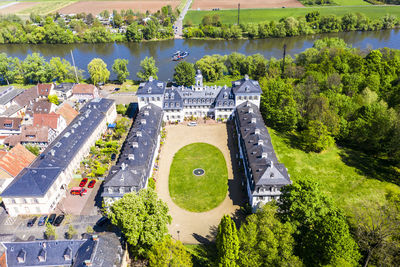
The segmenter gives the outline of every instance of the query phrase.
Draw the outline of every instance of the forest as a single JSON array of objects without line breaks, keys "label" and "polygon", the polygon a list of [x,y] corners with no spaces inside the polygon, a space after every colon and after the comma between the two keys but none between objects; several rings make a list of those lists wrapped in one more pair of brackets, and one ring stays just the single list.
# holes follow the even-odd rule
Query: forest
[{"label": "forest", "polygon": [[203,17],[202,22],[199,26],[194,26],[189,22],[184,29],[184,38],[208,38],[231,39],[237,39],[246,38],[255,39],[259,38],[261,39],[273,37],[285,37],[323,33],[354,31],[371,31],[396,28],[400,26],[399,18],[393,15],[388,14],[378,19],[372,19],[361,13],[349,13],[341,17],[334,15],[321,15],[319,11],[314,11],[307,14],[303,17],[287,17],[277,21],[268,21],[257,23],[249,23],[237,25],[222,24],[218,14],[212,15],[207,15]]}]

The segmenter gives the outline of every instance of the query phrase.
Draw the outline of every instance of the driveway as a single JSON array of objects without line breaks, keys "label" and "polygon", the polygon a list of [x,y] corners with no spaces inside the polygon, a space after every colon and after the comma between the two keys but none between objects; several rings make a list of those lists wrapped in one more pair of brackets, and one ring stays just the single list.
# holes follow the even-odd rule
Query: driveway
[{"label": "driveway", "polygon": [[[170,234],[176,239],[178,239],[187,244],[196,244],[206,242],[212,240],[216,229],[223,215],[226,214],[233,216],[237,215],[239,209],[245,202],[245,195],[241,183],[241,175],[238,170],[236,158],[237,151],[235,145],[235,141],[232,135],[233,130],[233,126],[222,123],[216,123],[212,124],[201,124],[195,127],[189,127],[185,125],[170,125],[166,126],[167,135],[166,140],[160,154],[159,171],[156,176],[157,180],[156,186],[159,197],[167,203],[172,220],[169,230]],[[201,142],[208,143],[215,146],[220,149],[224,156],[227,164],[228,174],[228,192],[224,201],[217,207],[212,210],[200,213],[190,212],[178,207],[172,200],[169,193],[168,184],[169,173],[174,154],[182,147],[195,142]]]}]

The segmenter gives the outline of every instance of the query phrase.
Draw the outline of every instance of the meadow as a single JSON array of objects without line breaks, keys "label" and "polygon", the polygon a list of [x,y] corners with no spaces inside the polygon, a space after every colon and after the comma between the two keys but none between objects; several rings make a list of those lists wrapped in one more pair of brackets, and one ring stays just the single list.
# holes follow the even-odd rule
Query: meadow
[{"label": "meadow", "polygon": [[[294,8],[288,8],[280,9],[276,8],[270,9],[242,9],[240,12],[240,23],[258,23],[264,21],[271,21],[273,20],[278,21],[282,18],[289,17],[295,17],[304,16],[308,13],[314,11],[319,11],[323,15],[331,15],[342,16],[349,13],[362,13],[372,19],[380,18],[387,14],[390,14],[400,16],[400,6],[371,6],[334,6],[316,7]],[[230,10],[208,11],[196,11],[190,10],[185,17],[184,23],[190,21],[194,24],[200,24],[202,19],[206,15],[212,15],[217,14],[220,16],[222,24],[233,24],[237,23],[237,18],[238,12],[235,8]]]}]

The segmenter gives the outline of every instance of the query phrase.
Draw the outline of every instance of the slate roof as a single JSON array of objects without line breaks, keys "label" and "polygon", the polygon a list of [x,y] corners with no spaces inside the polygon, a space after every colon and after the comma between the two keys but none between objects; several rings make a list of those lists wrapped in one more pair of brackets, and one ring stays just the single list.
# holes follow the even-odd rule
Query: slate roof
[{"label": "slate roof", "polygon": [[75,84],[77,83],[61,83],[58,85],[56,85],[54,89],[57,91],[67,92],[68,91],[72,90],[73,86],[77,85]]},{"label": "slate roof", "polygon": [[215,107],[216,109],[233,108],[235,107],[235,100],[231,90],[232,89],[225,86],[224,86],[219,93],[216,99]]},{"label": "slate roof", "polygon": [[14,100],[20,107],[24,107],[27,106],[34,101],[39,96],[37,90],[36,86],[34,87],[33,87],[24,91],[15,98]]},{"label": "slate roof", "polygon": [[21,118],[7,117],[0,117],[0,129],[7,130],[19,130],[21,126],[21,122],[22,120]]},{"label": "slate roof", "polygon": [[96,98],[87,103],[80,111],[80,115],[75,118],[72,122],[45,150],[31,165],[29,168],[25,168],[4,191],[1,196],[4,197],[37,197],[44,196],[50,187],[57,178],[60,172],[68,166],[71,160],[85,143],[92,133],[95,128],[99,125],[106,115],[105,114],[111,107],[115,101],[110,99]]},{"label": "slate roof", "polygon": [[[45,240],[36,240],[38,241],[22,242],[4,242],[1,244],[6,248],[7,264],[9,267],[20,266],[71,266],[73,263],[74,256],[82,245],[87,241],[85,240],[55,240],[51,241]],[[18,256],[22,256],[25,253],[25,259],[24,263],[19,263],[17,259]],[[45,256],[45,261],[40,262],[38,257],[40,254]],[[63,256],[68,255],[70,256]]]},{"label": "slate roof", "polygon": [[[102,194],[103,197],[123,196],[124,193],[143,189],[147,182],[148,176],[147,176],[152,167],[152,161],[155,153],[158,138],[161,128],[163,113],[162,109],[153,104],[149,104],[142,108],[138,113],[134,123],[129,132],[123,147],[122,148],[120,157],[117,164],[112,168],[104,184],[104,191]],[[124,191],[120,191],[122,186]]]},{"label": "slate roof", "polygon": [[22,107],[18,105],[14,105],[10,106],[10,107],[6,109],[6,111],[1,114],[1,116],[8,117],[12,116],[18,112],[18,111],[22,109]]},{"label": "slate roof", "polygon": [[149,81],[140,84],[136,94],[139,96],[142,95],[160,95],[164,94],[164,92],[166,85],[165,83],[157,80],[155,80],[151,77],[150,76]]},{"label": "slate roof", "polygon": [[37,89],[39,97],[40,96],[45,96],[47,97],[50,93],[51,90],[54,85],[52,84],[37,84]]},{"label": "slate roof", "polygon": [[291,183],[289,175],[284,165],[278,162],[268,131],[263,121],[263,119],[258,107],[250,102],[245,102],[237,107],[236,112],[237,117],[236,120],[242,141],[242,149],[245,154],[246,160],[254,181],[254,185],[258,186],[279,185],[286,185]]},{"label": "slate roof", "polygon": [[0,105],[5,105],[11,101],[20,94],[23,93],[23,90],[19,89],[14,89],[13,87],[9,87],[9,88],[5,90],[0,93]]},{"label": "slate roof", "polygon": [[172,109],[173,110],[179,110],[183,108],[183,103],[182,98],[180,94],[176,88],[169,88],[171,89],[166,89],[165,91],[163,103],[163,109],[166,110]]},{"label": "slate roof", "polygon": [[242,79],[232,82],[232,90],[234,94],[260,94],[263,92],[262,91],[259,85],[258,81],[250,80],[247,74],[246,76]]},{"label": "slate roof", "polygon": [[0,159],[0,168],[4,170],[9,174],[14,177],[18,175],[25,167],[27,167],[35,160],[36,156],[33,154],[23,146],[20,144],[18,144],[14,147],[3,156]]},{"label": "slate roof", "polygon": [[56,110],[56,113],[61,115],[66,121],[68,126],[71,122],[72,122],[75,117],[80,113],[77,111],[67,103],[63,103],[61,107],[58,108],[58,110]]},{"label": "slate roof", "polygon": [[58,127],[58,122],[60,115],[53,112],[52,113],[46,114],[38,114],[38,113],[33,115],[33,125],[38,127],[47,126],[53,129],[57,129]]}]

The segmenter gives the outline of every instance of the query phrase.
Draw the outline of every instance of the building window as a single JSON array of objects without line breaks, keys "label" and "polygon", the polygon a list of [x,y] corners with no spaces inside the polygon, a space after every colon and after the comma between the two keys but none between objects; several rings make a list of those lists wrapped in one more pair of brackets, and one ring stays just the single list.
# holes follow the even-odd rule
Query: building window
[{"label": "building window", "polygon": [[254,96],[254,100],[258,100],[258,96]]}]

